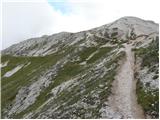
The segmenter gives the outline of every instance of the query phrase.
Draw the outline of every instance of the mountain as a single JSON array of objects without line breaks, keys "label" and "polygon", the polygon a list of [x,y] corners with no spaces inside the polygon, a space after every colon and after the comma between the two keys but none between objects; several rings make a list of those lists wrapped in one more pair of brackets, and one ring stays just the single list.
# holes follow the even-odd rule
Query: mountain
[{"label": "mountain", "polygon": [[75,33],[63,32],[48,36],[48,34],[38,38],[32,38],[11,46],[1,52],[2,56],[1,65],[1,97],[2,95],[1,106],[2,110],[1,115],[2,118],[38,118],[42,119],[49,118],[69,118],[119,118],[159,118],[159,54],[159,25],[152,21],[148,21],[133,17],[123,17],[113,22],[90,30]]}]

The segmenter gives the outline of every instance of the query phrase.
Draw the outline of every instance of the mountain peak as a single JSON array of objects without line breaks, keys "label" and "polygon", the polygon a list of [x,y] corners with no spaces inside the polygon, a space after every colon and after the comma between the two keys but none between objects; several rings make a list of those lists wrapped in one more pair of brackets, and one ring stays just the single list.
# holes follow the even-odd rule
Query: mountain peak
[{"label": "mountain peak", "polygon": [[[72,45],[76,43],[81,39],[88,39],[88,41],[93,41],[95,35],[105,39],[111,40],[112,39],[115,37],[119,37],[117,38],[120,39],[127,40],[134,32],[134,37],[137,36],[137,37],[143,35],[149,35],[154,33],[158,34],[159,28],[158,29],[158,24],[154,23],[155,22],[146,21],[136,17],[126,16],[127,17],[123,17],[109,24],[98,27],[90,30],[78,32],[79,33],[62,32],[51,35],[45,35],[41,37],[37,38],[33,38],[19,43],[12,46],[2,51],[2,53],[8,54],[21,55],[34,56],[41,55],[45,55],[52,54],[54,50],[55,52],[55,46],[53,51],[52,49],[54,45],[59,44]],[[114,35],[116,36],[113,37],[113,34]],[[39,52],[38,53],[38,54],[35,53]]]},{"label": "mountain peak", "polygon": [[158,24],[154,22],[155,21],[140,19],[142,18],[131,16],[126,16],[122,17],[115,21],[120,21],[133,23],[142,22],[150,22],[154,24]]}]

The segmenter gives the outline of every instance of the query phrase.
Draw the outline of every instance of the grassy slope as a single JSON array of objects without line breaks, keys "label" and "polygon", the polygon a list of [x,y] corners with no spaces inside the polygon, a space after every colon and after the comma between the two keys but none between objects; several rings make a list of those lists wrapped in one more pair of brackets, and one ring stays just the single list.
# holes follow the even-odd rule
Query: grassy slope
[{"label": "grassy slope", "polygon": [[[7,71],[11,70],[20,64],[26,64],[30,62],[32,63],[26,67],[23,68],[10,77],[6,78],[2,78],[2,110],[12,103],[19,89],[23,86],[29,85],[30,84],[36,80],[37,80],[41,72],[42,73],[46,70],[53,65],[60,59],[69,53],[72,54],[76,47],[68,47],[66,48],[61,50],[57,53],[48,56],[42,57],[19,57],[7,56],[9,55],[2,56],[2,63],[6,62],[4,61],[9,61],[8,65],[6,67],[2,68],[2,77]],[[68,80],[69,80],[79,74],[83,74],[98,60],[102,58],[106,55],[113,50],[113,48],[107,47],[102,48],[94,47],[87,47],[81,51],[77,52],[79,53],[75,53],[71,56],[79,55],[80,59],[81,60],[73,62],[71,61],[67,62],[65,66],[58,73],[57,77],[55,78],[53,83],[51,83],[49,87],[44,89],[38,97],[36,102],[29,107],[25,110],[20,113],[13,116],[11,117],[16,118],[22,118],[24,114],[34,111],[40,106],[47,100],[51,97],[48,93],[55,87]],[[108,81],[108,89],[103,89],[100,95],[101,102],[106,100],[110,92],[111,83],[114,79],[115,71],[118,65],[118,60],[124,56],[124,52],[119,54],[121,55],[113,57],[111,61],[110,60],[108,64],[106,64],[106,68],[110,67],[116,63],[116,65],[106,74],[104,78],[98,79],[93,80],[86,83],[84,82],[87,87],[85,93],[80,96],[75,94],[79,91],[80,91],[80,87],[73,88],[71,93],[66,91],[58,97],[55,101],[59,102],[65,100],[65,98],[68,99],[72,99],[66,104],[71,105],[75,103],[80,99],[82,99],[79,97],[86,95],[92,91],[98,89],[99,84],[103,84]],[[87,65],[85,66],[79,65],[79,63],[85,61],[91,54],[95,52],[95,51],[99,51],[87,61]],[[94,108],[92,112],[95,113],[95,119],[99,117],[98,116],[96,117],[98,114]],[[89,96],[87,96],[88,100],[92,101]],[[73,100],[70,96],[74,96]],[[64,51],[66,52],[61,52]]]},{"label": "grassy slope", "polygon": [[24,67],[20,70],[14,74],[10,77],[3,77],[2,80],[2,108],[11,102],[15,97],[15,96],[20,88],[25,85],[32,83],[38,77],[42,71],[44,71],[52,65],[55,64],[55,63],[60,56],[54,55],[50,55],[52,56],[42,57],[20,57],[6,56],[2,56],[2,63],[9,60],[9,62],[7,66],[3,68],[2,69],[2,77],[7,71],[11,70],[17,66],[17,65],[22,64],[26,64],[30,62],[31,64],[27,65],[29,66]]},{"label": "grassy slope", "polygon": [[[150,116],[153,118],[158,118],[159,116],[159,90],[157,89],[151,89],[149,85],[147,86],[143,85],[143,84],[139,79],[137,83],[137,87],[138,103],[140,103],[141,104],[146,114],[152,115]],[[159,64],[159,56],[158,50],[159,52],[158,42],[160,41],[156,40],[154,42],[153,40],[147,48],[140,48],[135,50],[136,58],[140,57],[142,59],[141,68],[141,69],[145,69],[146,66],[147,68],[148,66],[149,70],[148,72],[152,71],[153,72],[158,73],[158,68],[153,66],[156,64]]]},{"label": "grassy slope", "polygon": [[[111,84],[114,79],[114,77],[116,73],[116,69],[118,66],[119,65],[115,65],[112,69],[107,72],[103,78],[99,78],[93,79],[90,81],[87,80],[92,76],[92,73],[88,73],[90,74],[89,78],[83,78],[81,79],[79,84],[69,91],[65,90],[53,101],[52,105],[57,104],[59,104],[60,105],[57,111],[60,110],[61,112],[55,116],[53,114],[53,118],[56,118],[67,111],[69,112],[68,115],[63,116],[63,118],[72,118],[71,115],[75,115],[78,117],[82,118],[86,118],[85,115],[86,114],[90,112],[92,113],[92,117],[88,117],[91,118],[100,118],[99,110],[102,106],[105,101],[107,101],[108,95],[110,94],[111,90]],[[118,63],[118,61],[124,57],[124,53],[122,52],[118,55],[117,55],[108,63],[106,65],[107,68],[110,68],[115,62]],[[97,107],[91,109],[90,107],[86,108],[82,107],[80,108],[73,105],[77,103],[77,102],[85,98],[86,98],[85,102],[90,106],[97,105]],[[95,90],[96,91],[101,91],[99,94],[100,103],[94,103],[96,102],[94,97],[93,97],[91,93]],[[79,92],[82,91],[81,86],[85,86],[84,92]],[[46,107],[42,110],[45,111],[49,109]],[[104,85],[103,88],[100,88],[99,85]],[[87,73],[85,69],[84,73]],[[66,103],[64,106],[63,103]],[[35,118],[36,118],[36,116],[32,117]],[[74,114],[73,112],[74,109]],[[93,74],[94,76],[94,73]]]},{"label": "grassy slope", "polygon": [[[17,57],[13,56],[5,55],[2,56],[2,63],[9,61],[8,65],[1,70],[2,72],[2,83],[1,81],[2,87],[2,116],[3,114],[3,109],[10,105],[13,101],[15,98],[18,91],[22,86],[26,86],[30,84],[39,78],[40,75],[52,66],[60,59],[64,56],[72,51],[73,48],[72,47],[68,47],[67,49],[65,48],[58,52],[54,54],[43,57]],[[32,63],[26,67],[24,67],[10,77],[3,77],[3,76],[7,71],[11,70],[17,66],[18,65],[22,64],[26,64],[28,63]],[[63,54],[62,50],[66,50],[65,51]]]}]

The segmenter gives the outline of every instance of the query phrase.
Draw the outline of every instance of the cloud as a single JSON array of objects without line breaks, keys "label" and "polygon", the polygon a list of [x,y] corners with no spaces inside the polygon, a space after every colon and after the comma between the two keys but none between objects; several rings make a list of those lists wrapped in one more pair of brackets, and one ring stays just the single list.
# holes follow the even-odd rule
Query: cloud
[{"label": "cloud", "polygon": [[48,2],[34,2],[36,3],[30,2],[4,2],[2,8],[3,6],[2,13],[2,19],[3,25],[2,29],[3,41],[2,48],[5,48],[12,44],[29,38],[38,36],[44,34],[48,34],[52,32],[51,29],[53,22],[52,22],[54,18],[52,14],[53,13],[53,9],[46,3]]},{"label": "cloud", "polygon": [[159,16],[158,15],[159,7],[158,0],[144,0],[133,0],[135,1],[127,0],[53,0],[55,1],[49,0],[50,1],[42,0],[7,0],[3,2],[2,11],[2,19],[3,23],[2,32],[3,37],[2,41],[3,41],[2,47],[3,49],[13,44],[30,38],[35,37],[41,36],[45,34],[51,34],[63,31],[74,32],[85,30],[99,26],[113,21],[121,17],[126,16],[134,16],[139,17],[145,19],[153,20],[157,21]]}]

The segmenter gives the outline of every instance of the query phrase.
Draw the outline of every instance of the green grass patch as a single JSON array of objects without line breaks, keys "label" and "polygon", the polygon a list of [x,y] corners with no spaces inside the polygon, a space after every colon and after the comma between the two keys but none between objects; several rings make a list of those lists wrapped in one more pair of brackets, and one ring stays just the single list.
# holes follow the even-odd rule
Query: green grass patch
[{"label": "green grass patch", "polygon": [[102,37],[99,37],[95,35],[94,38],[94,40],[98,45],[99,46],[106,44],[106,43],[110,41]]},{"label": "green grass patch", "polygon": [[11,70],[17,66],[17,65],[22,64],[26,64],[30,62],[31,64],[27,66],[22,68],[14,74],[12,76],[8,77],[2,77],[2,82],[1,81],[2,87],[2,94],[1,92],[2,98],[2,109],[6,106],[10,104],[14,99],[16,95],[17,94],[19,89],[23,86],[31,83],[39,77],[42,72],[49,68],[56,63],[60,56],[52,55],[44,57],[20,57],[6,56],[2,56],[2,59],[6,61],[7,60],[9,60],[9,62],[7,66],[2,69],[2,76],[8,71]]},{"label": "green grass patch", "polygon": [[[142,107],[144,110],[145,114],[149,115],[153,118],[159,118],[159,90],[157,89],[151,88],[150,84],[149,82],[144,85],[140,80],[138,74],[138,72],[135,72],[135,78],[138,79],[137,85],[136,87],[136,91],[138,98],[138,102]],[[157,37],[155,41],[154,39],[146,48],[142,48],[134,49],[132,50],[135,51],[135,55],[136,59],[139,58],[141,58],[141,69],[145,69],[143,68],[146,67],[149,69],[147,73],[147,74],[151,74],[149,73],[152,72],[156,73],[155,76],[153,76],[152,80],[154,80],[158,78],[160,76],[156,75],[160,72],[158,72],[158,68],[157,64],[159,63],[159,41]]]},{"label": "green grass patch", "polygon": [[153,40],[148,47],[145,48],[133,49],[135,52],[136,56],[141,57],[142,58],[142,62],[141,67],[145,67],[146,66],[150,67],[157,63],[158,63],[159,59],[159,41],[157,40]]},{"label": "green grass patch", "polygon": [[109,53],[113,48],[114,47],[102,47],[104,48],[99,48],[97,53],[92,56],[87,62],[88,63],[92,63],[101,58],[101,57],[105,57],[105,55]]},{"label": "green grass patch", "polygon": [[53,80],[55,82],[53,82],[48,86],[50,87],[45,88],[40,94],[37,98],[36,102],[20,113],[12,117],[15,118],[22,118],[24,114],[28,113],[35,110],[43,104],[46,100],[50,98],[50,94],[47,93],[50,93],[52,89],[64,82],[71,79],[72,78],[78,74],[83,70],[81,66],[77,63],[68,62],[58,73],[57,77]]},{"label": "green grass patch", "polygon": [[85,47],[87,48],[83,48],[85,49],[79,53],[79,55],[81,60],[78,62],[82,62],[86,60],[91,54],[97,50],[97,48],[95,47]]},{"label": "green grass patch", "polygon": [[141,104],[142,108],[143,107],[145,113],[148,114],[153,118],[159,118],[159,90],[155,89],[157,90],[149,90],[142,85],[142,82],[141,84],[139,80],[137,83],[137,87],[136,91],[138,98],[138,103]]},{"label": "green grass patch", "polygon": [[9,61],[8,65],[6,67],[2,68],[2,76],[8,71],[13,69],[14,68],[18,65],[22,64],[26,64],[30,62],[31,64],[25,67],[24,67],[10,77],[2,77],[2,83],[1,81],[2,87],[2,91],[1,93],[2,97],[1,102],[2,100],[2,117],[3,115],[3,109],[5,108],[12,103],[16,96],[16,95],[21,87],[26,86],[37,80],[40,76],[44,72],[50,68],[59,60],[67,54],[72,52],[71,51],[76,48],[70,47],[68,47],[68,48],[61,49],[65,51],[64,52],[60,51],[54,54],[45,56],[43,57],[37,57],[21,56],[17,56],[3,55],[2,58],[2,63]]}]

